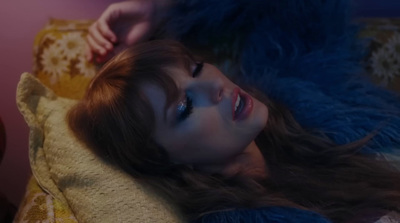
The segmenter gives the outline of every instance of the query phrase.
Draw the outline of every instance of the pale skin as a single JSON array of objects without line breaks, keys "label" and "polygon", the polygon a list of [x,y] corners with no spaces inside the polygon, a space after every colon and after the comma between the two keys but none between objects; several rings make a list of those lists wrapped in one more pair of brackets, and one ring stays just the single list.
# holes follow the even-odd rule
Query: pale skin
[{"label": "pale skin", "polygon": [[143,41],[147,40],[156,28],[164,13],[168,9],[170,2],[169,0],[131,0],[111,4],[89,28],[89,32],[86,39],[87,45],[85,52],[88,61],[96,60],[96,62],[104,62],[114,55],[127,47]]},{"label": "pale skin", "polygon": [[[265,126],[268,118],[268,108],[256,99],[252,97],[254,104],[251,114],[243,120],[232,120],[232,104],[234,92],[238,87],[227,78],[215,67],[205,63],[199,76],[194,77],[184,69],[179,67],[168,68],[171,76],[180,90],[181,96],[177,103],[185,101],[185,96],[188,92],[193,99],[193,110],[190,116],[177,124],[176,119],[177,104],[169,108],[166,113],[166,120],[164,120],[164,114],[166,99],[163,90],[155,86],[148,85],[143,87],[143,91],[148,98],[153,108],[156,119],[156,126],[154,136],[155,140],[168,152],[173,162],[188,165],[205,172],[218,173],[229,176],[236,174],[240,174],[257,178],[262,178],[267,175],[265,162],[259,149],[253,140],[262,130]],[[160,14],[168,8],[168,0],[135,0],[111,4],[94,24],[90,27],[87,39],[87,46],[86,55],[88,60],[96,59],[98,63],[103,62],[110,56],[122,49],[148,39],[160,19]],[[241,90],[242,94],[248,94]]]},{"label": "pale skin", "polygon": [[[173,104],[166,109],[166,97],[164,91],[155,85],[144,85],[142,89],[153,108],[156,123],[153,137],[169,154],[173,162],[192,166],[197,169],[208,172],[229,175],[240,174],[255,177],[264,177],[266,173],[265,162],[259,149],[253,140],[264,128],[268,119],[268,109],[264,104],[249,95],[253,103],[252,110],[244,119],[234,119],[234,105],[237,98],[235,91],[240,90],[242,96],[248,95],[211,64],[204,64],[201,70],[195,75],[180,67],[169,68],[168,72],[177,85],[180,95]],[[180,106],[188,107],[187,102],[187,96],[191,101],[191,113],[185,119],[181,120],[179,110]]]}]

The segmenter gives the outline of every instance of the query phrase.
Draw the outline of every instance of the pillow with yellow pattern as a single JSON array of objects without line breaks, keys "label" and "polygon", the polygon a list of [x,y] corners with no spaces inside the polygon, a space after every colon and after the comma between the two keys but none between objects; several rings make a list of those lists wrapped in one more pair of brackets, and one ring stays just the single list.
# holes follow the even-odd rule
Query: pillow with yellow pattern
[{"label": "pillow with yellow pattern", "polygon": [[60,201],[68,203],[78,222],[156,222],[183,222],[181,217],[175,209],[163,199],[119,169],[104,162],[98,158],[84,145],[76,139],[68,127],[66,120],[67,111],[75,104],[75,100],[60,97],[46,87],[32,75],[25,73],[21,77],[17,90],[17,104],[30,129],[29,153],[32,172],[40,186],[47,192]]}]

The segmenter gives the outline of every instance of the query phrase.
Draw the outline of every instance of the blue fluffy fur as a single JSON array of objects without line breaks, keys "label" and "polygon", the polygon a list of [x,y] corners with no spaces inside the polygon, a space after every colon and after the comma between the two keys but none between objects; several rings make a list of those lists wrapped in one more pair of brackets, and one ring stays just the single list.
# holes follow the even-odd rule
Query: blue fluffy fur
[{"label": "blue fluffy fur", "polygon": [[[400,96],[372,84],[359,74],[363,72],[361,60],[365,54],[363,42],[357,38],[358,26],[351,23],[350,1],[346,0],[190,0],[179,2],[167,24],[167,34],[187,44],[211,47],[219,57],[223,57],[232,64],[238,64],[236,71],[240,70],[239,79],[242,84],[256,86],[270,97],[286,105],[293,113],[295,117],[304,127],[320,130],[340,144],[351,142],[362,138],[375,131],[379,132],[363,150],[368,153],[389,152],[400,145]],[[240,211],[231,213],[235,220],[221,214],[216,216],[224,218],[223,222],[247,222],[235,215],[246,216]],[[296,216],[295,212],[291,215],[283,209],[275,209],[283,216]],[[278,220],[270,222],[288,222],[288,220]],[[263,215],[269,211],[265,210],[259,215]]]},{"label": "blue fluffy fur", "polygon": [[292,111],[298,121],[305,127],[320,130],[340,144],[360,139],[377,130],[378,134],[364,150],[368,152],[389,150],[400,143],[400,101],[399,96],[371,84],[361,76],[364,44],[357,36],[358,26],[351,23],[350,0],[282,0],[278,1],[260,0],[194,0],[180,2],[173,12],[172,18],[168,23],[168,33],[178,39],[195,45],[211,47],[221,57],[225,57],[240,65],[240,83],[256,86],[270,97],[283,103]]},{"label": "blue fluffy fur", "polygon": [[243,223],[247,222],[250,223],[262,223],[266,222],[271,223],[278,223],[282,222],[289,223],[329,223],[330,221],[316,213],[292,208],[272,207],[267,208],[249,209],[241,209],[233,211],[226,211],[207,215],[197,222],[200,223],[223,223],[227,222],[234,223],[238,222]]}]

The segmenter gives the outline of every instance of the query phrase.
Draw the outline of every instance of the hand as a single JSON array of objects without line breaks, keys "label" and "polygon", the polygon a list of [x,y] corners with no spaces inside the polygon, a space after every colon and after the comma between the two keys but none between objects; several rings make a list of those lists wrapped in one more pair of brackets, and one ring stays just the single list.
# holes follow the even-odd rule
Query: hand
[{"label": "hand", "polygon": [[89,61],[96,59],[96,62],[103,62],[111,56],[126,47],[148,39],[156,26],[157,20],[156,15],[159,8],[159,4],[160,0],[132,0],[112,4],[105,10],[97,21],[90,26],[87,38],[86,56]]}]

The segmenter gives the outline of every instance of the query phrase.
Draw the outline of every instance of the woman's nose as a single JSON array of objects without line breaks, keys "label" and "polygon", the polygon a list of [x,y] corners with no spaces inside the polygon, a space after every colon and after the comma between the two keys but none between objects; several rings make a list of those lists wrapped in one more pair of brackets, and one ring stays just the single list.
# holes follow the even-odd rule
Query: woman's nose
[{"label": "woman's nose", "polygon": [[224,87],[223,88],[223,83],[222,79],[218,78],[215,78],[217,79],[198,81],[195,82],[193,86],[195,91],[196,91],[207,99],[212,103],[218,103],[222,100]]}]

